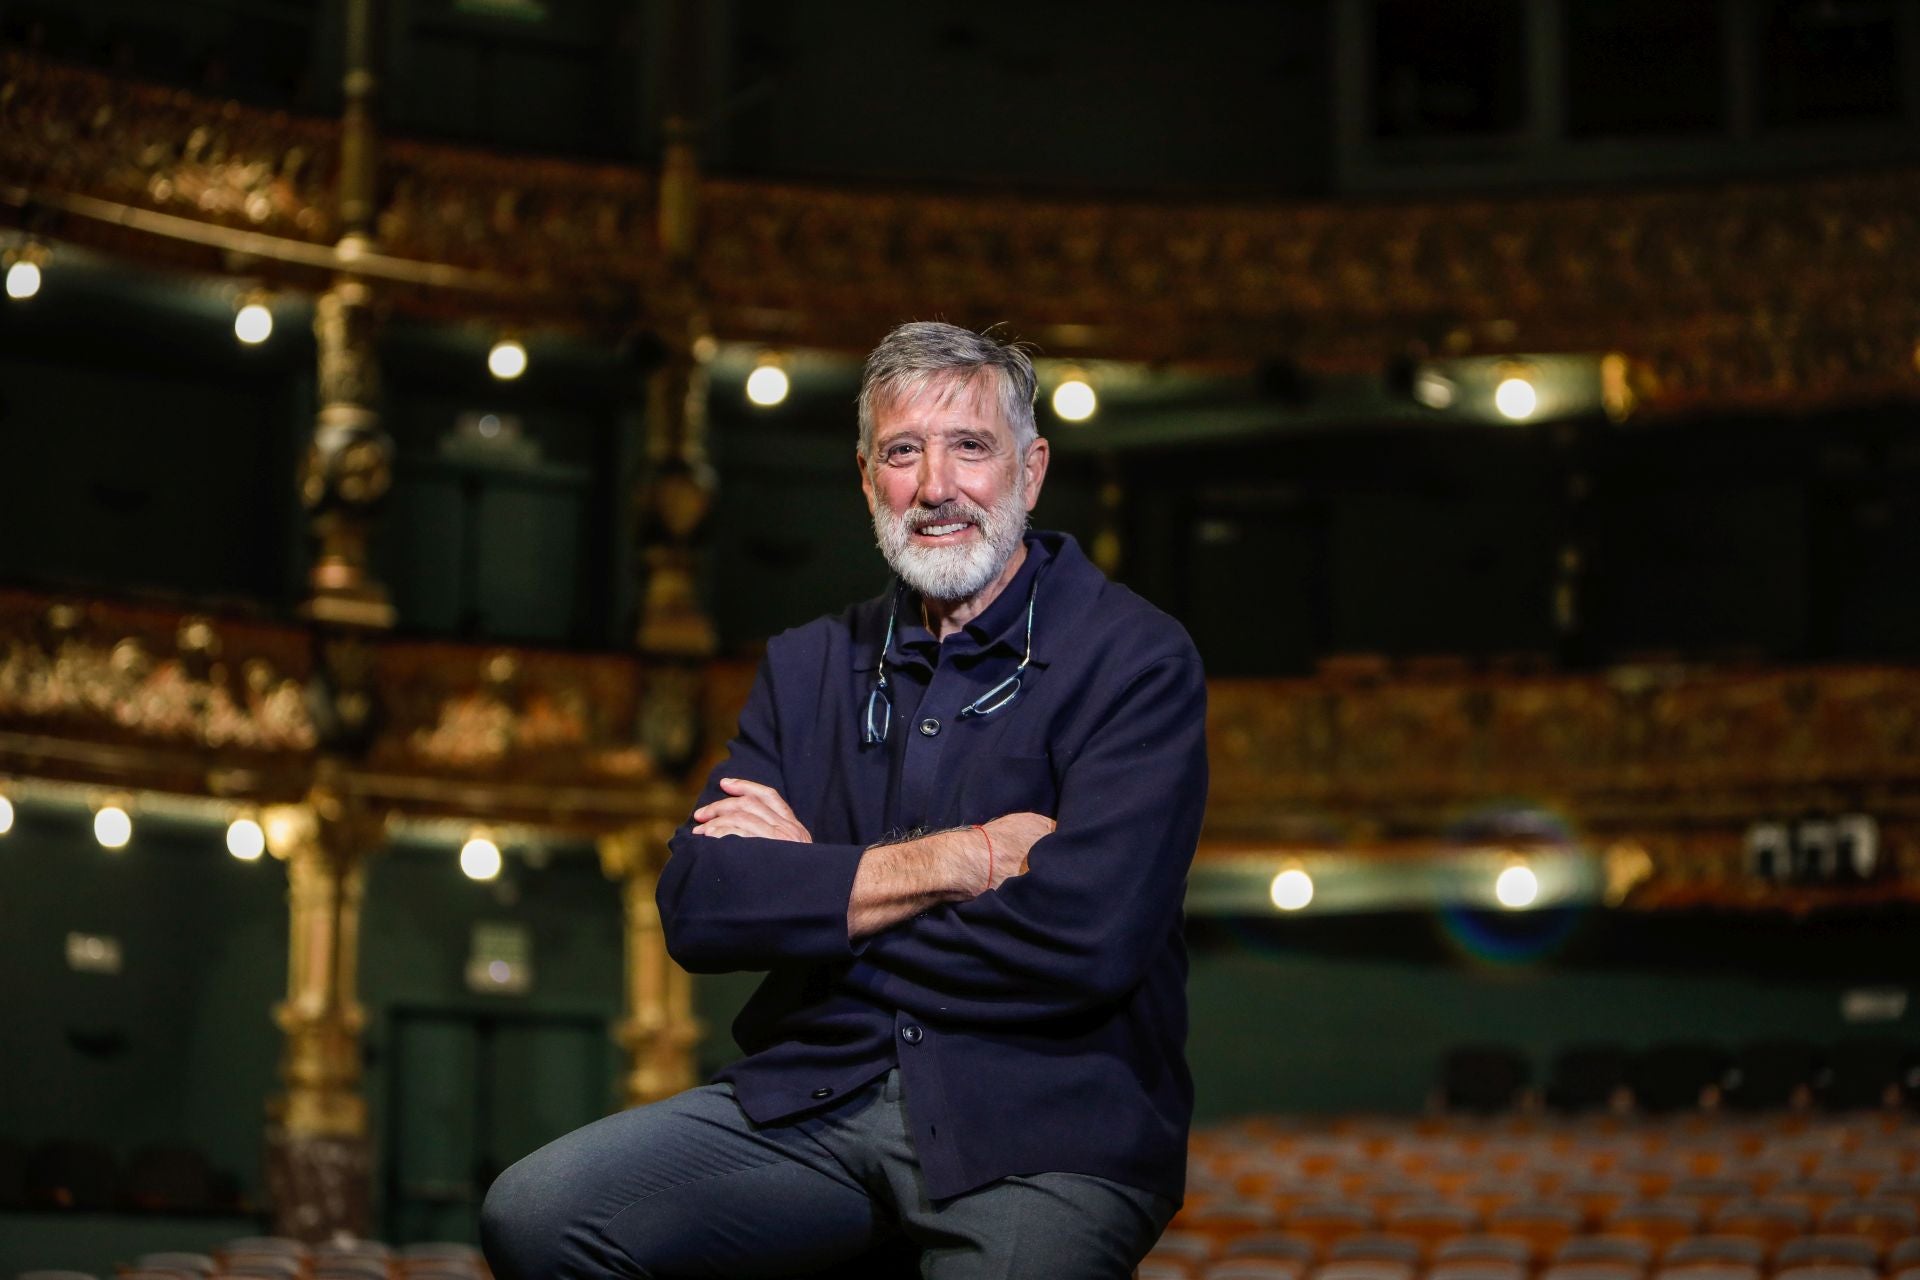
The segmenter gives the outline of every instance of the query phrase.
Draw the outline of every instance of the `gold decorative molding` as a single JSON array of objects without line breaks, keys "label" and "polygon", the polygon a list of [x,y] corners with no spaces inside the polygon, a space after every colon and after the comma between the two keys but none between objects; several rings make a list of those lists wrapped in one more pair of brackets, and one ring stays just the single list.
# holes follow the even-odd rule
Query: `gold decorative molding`
[{"label": "gold decorative molding", "polygon": [[637,735],[643,716],[643,662],[632,654],[580,655],[317,631],[302,626],[0,589],[0,770],[72,782],[102,782],[258,801],[292,802],[302,798],[332,741],[351,740],[362,749],[330,764],[342,792],[422,815],[455,814],[595,831],[613,828],[682,803],[678,789]]},{"label": "gold decorative molding", "polygon": [[[1052,354],[1239,368],[1280,357],[1315,372],[1377,371],[1393,356],[1618,351],[1610,398],[1644,413],[1750,406],[1808,406],[1920,394],[1920,169],[1564,194],[1333,202],[1104,201],[829,188],[668,172],[668,180],[639,169],[395,141],[382,146],[377,236],[392,274],[417,281],[392,293],[394,305],[427,315],[471,315],[477,306],[514,317],[624,332],[636,324],[677,338],[687,295],[701,298],[714,338],[860,352],[898,320],[937,314],[964,324],[1011,320]],[[62,209],[65,196],[286,240],[284,271],[317,289],[312,252],[338,238],[336,126],[122,81],[9,52],[0,56],[0,210],[36,205],[50,233],[124,252],[221,268],[207,249],[128,229],[128,218]],[[435,288],[434,279],[485,290],[484,298]],[[697,206],[698,238],[680,235]],[[270,270],[277,255],[251,247]]]},{"label": "gold decorative molding", "polygon": [[224,621],[167,610],[84,602],[0,589],[0,725],[79,735],[108,742],[144,741],[200,750],[251,753],[305,752],[315,747],[316,733],[302,693],[311,660],[302,634],[249,620]]},{"label": "gold decorative molding", "polygon": [[1802,808],[1862,805],[1887,815],[1920,814],[1920,673],[1902,667],[1838,666],[1750,670],[1628,666],[1590,675],[1331,676],[1293,681],[1215,681],[1210,687],[1210,730],[1214,775],[1208,830],[1220,835],[1275,835],[1291,824],[1338,820],[1344,814],[1380,830],[1440,832],[1475,807],[1525,798],[1596,824],[1737,821]]}]

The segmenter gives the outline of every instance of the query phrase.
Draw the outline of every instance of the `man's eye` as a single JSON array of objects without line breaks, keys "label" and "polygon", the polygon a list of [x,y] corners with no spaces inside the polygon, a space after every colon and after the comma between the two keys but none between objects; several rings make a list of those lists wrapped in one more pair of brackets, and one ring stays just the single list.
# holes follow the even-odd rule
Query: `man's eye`
[{"label": "man's eye", "polygon": [[914,451],[913,446],[904,444],[890,447],[885,452],[886,460],[895,462],[903,460],[911,455]]}]

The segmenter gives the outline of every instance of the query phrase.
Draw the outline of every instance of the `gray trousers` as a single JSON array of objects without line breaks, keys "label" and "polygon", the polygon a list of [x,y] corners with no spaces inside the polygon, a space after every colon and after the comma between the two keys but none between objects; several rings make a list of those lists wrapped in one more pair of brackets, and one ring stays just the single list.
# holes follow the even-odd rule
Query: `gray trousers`
[{"label": "gray trousers", "polygon": [[482,1213],[482,1241],[496,1280],[600,1280],[607,1277],[766,1277],[829,1274],[884,1276],[879,1258],[894,1260],[895,1273],[947,1280],[999,1277],[1124,1280],[1156,1240],[1177,1206],[1162,1196],[1093,1176],[1058,1173],[1013,1177],[938,1203],[929,1201],[913,1150],[897,1070],[824,1112],[761,1127],[746,1119],[727,1084],[703,1086],[662,1102],[609,1116],[537,1150],[504,1172],[489,1191]]}]

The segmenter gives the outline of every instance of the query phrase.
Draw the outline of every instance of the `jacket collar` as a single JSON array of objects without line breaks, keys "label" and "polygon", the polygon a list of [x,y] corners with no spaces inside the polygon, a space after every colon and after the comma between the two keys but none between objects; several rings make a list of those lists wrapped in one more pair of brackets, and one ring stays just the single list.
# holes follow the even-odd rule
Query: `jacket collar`
[{"label": "jacket collar", "polygon": [[[1011,644],[1017,652],[1024,652],[1028,595],[1032,595],[1034,612],[1032,665],[1044,667],[1066,639],[1066,632],[1091,605],[1106,579],[1083,554],[1072,535],[1050,531],[1030,531],[1026,536],[1029,563],[979,620],[992,630],[985,636],[976,631],[983,651],[995,644]],[[874,670],[886,635],[889,612],[896,602],[896,589],[854,607],[850,652],[854,670]],[[901,627],[896,624],[890,664],[906,660],[901,650]],[[899,603],[904,609],[912,593],[899,591]]]}]

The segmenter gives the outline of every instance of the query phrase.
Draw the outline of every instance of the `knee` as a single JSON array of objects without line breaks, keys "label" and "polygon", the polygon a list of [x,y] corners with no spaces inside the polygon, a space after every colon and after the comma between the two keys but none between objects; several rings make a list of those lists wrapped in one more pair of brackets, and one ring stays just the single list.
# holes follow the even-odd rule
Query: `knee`
[{"label": "knee", "polygon": [[542,1175],[536,1165],[538,1152],[502,1172],[487,1191],[480,1214],[480,1234],[483,1251],[497,1280],[528,1280],[561,1274],[560,1254],[568,1229],[568,1206],[555,1192],[565,1185]]}]

